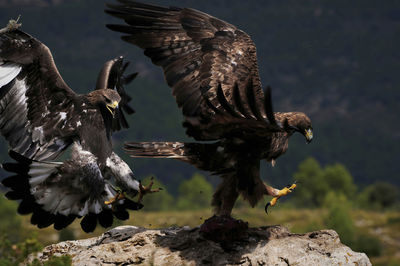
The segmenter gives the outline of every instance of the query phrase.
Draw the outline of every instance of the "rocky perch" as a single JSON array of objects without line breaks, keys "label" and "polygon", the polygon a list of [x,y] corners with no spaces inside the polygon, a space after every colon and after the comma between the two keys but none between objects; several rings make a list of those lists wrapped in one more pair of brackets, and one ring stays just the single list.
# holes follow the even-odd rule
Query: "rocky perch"
[{"label": "rocky perch", "polygon": [[341,243],[338,234],[332,230],[324,230],[303,234],[294,234],[289,232],[287,228],[280,226],[272,226],[247,229],[247,233],[236,240],[220,243],[205,239],[198,228],[191,229],[187,227],[153,230],[132,226],[119,226],[98,237],[84,240],[68,241],[48,246],[41,252],[28,258],[29,262],[36,258],[44,262],[52,256],[68,255],[72,257],[73,265],[135,265],[139,264],[148,265],[359,265],[372,265],[365,253],[358,253]]}]

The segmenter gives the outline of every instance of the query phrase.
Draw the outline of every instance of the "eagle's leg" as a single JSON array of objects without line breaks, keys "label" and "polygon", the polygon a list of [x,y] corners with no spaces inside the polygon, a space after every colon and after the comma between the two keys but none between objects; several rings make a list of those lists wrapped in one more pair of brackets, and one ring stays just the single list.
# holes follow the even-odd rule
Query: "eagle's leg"
[{"label": "eagle's leg", "polygon": [[239,195],[237,188],[237,181],[232,177],[224,177],[222,183],[218,186],[216,191],[213,196],[212,204],[214,208],[215,215],[207,219],[200,227],[200,232],[204,238],[212,240],[221,243],[231,243],[235,240],[240,239],[245,236],[249,225],[241,220],[234,219],[230,216],[234,205]]},{"label": "eagle's leg", "polygon": [[226,178],[223,178],[223,183],[219,184],[213,196],[212,203],[213,208],[214,206],[214,211],[215,215],[219,216],[223,215],[230,216],[235,203],[239,195],[239,194],[236,188],[236,180],[227,176]]},{"label": "eagle's leg", "polygon": [[285,196],[293,191],[296,187],[296,182],[295,182],[291,185],[289,185],[280,190],[279,190],[265,184],[266,194],[273,196],[273,199],[265,205],[265,212],[268,213],[268,207],[276,205],[277,202],[280,197]]},{"label": "eagle's leg", "polygon": [[152,189],[152,187],[154,183],[153,179],[155,178],[153,177],[152,176],[150,182],[148,186],[143,186],[141,182],[139,180],[139,193],[138,202],[141,203],[144,195],[151,193],[153,193],[158,192],[162,190],[162,188]]}]

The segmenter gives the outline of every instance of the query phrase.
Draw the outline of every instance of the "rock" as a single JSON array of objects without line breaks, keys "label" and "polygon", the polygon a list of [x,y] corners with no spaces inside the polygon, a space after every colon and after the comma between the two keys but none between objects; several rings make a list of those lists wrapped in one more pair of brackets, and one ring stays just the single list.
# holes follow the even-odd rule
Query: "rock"
[{"label": "rock", "polygon": [[84,240],[67,241],[45,247],[42,252],[28,257],[30,263],[36,258],[43,262],[47,260],[52,256],[68,255],[72,257],[73,265],[135,265],[139,264],[150,265],[359,265],[372,265],[365,253],[358,253],[341,243],[338,234],[332,230],[324,230],[303,234],[291,234],[288,229],[282,226],[272,226],[256,228],[249,228],[245,237],[234,241],[228,245],[205,239],[200,233],[199,228],[182,227],[153,230],[132,226],[119,226],[98,237]]}]

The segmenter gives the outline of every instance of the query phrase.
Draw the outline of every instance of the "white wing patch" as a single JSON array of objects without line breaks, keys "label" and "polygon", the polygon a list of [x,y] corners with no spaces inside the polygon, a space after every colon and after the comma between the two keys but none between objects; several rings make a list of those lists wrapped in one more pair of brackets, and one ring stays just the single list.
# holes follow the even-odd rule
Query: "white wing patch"
[{"label": "white wing patch", "polygon": [[40,144],[43,144],[44,142],[44,133],[43,128],[44,127],[41,126],[33,128],[32,133],[32,141],[37,142],[38,140]]},{"label": "white wing patch", "polygon": [[32,188],[33,188],[44,182],[49,176],[57,171],[57,167],[63,164],[55,162],[53,163],[36,162],[32,162],[28,173],[30,177],[29,182]]},{"label": "white wing patch", "polygon": [[106,161],[106,165],[110,170],[115,178],[119,186],[123,186],[126,190],[134,190],[139,191],[139,183],[134,177],[133,173],[128,164],[121,159],[117,154],[113,152],[110,157],[108,157]]},{"label": "white wing patch", "polygon": [[59,112],[60,118],[60,120],[65,120],[67,116],[67,113],[65,112]]},{"label": "white wing patch", "polygon": [[69,161],[70,165],[63,165],[70,170],[64,171],[65,168],[58,168],[65,163],[43,162],[32,162],[28,173],[30,177],[29,181],[31,188],[31,192],[38,204],[42,205],[43,209],[53,214],[61,214],[67,216],[71,214],[79,216],[84,216],[90,213],[98,214],[104,209],[110,209],[112,206],[105,205],[104,201],[115,196],[116,193],[113,188],[103,181],[102,174],[97,164],[97,159],[93,154],[88,151],[83,149],[76,141],[72,147],[72,157]]},{"label": "white wing patch", "polygon": [[2,63],[0,66],[0,88],[12,81],[20,72],[22,68],[18,64],[12,63]]},{"label": "white wing patch", "polygon": [[[45,141],[45,137],[43,127],[39,126],[40,127],[31,128],[30,121],[27,120],[28,109],[26,93],[29,88],[25,79],[18,80],[16,77],[21,69],[18,65],[8,63],[6,64],[0,65],[0,85],[6,82],[12,77],[14,77],[14,83],[0,100],[0,131],[3,136],[8,136],[7,139],[13,150],[29,158],[34,158],[38,160],[45,160],[56,157],[68,144],[63,141],[56,139],[49,141]],[[41,115],[48,116],[48,109]],[[7,71],[8,75],[4,76]]]}]

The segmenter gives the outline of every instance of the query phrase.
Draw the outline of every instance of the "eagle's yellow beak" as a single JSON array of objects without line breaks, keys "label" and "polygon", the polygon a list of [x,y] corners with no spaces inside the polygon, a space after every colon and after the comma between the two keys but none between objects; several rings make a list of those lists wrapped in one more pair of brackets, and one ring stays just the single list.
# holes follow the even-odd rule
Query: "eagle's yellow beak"
[{"label": "eagle's yellow beak", "polygon": [[114,117],[115,114],[115,110],[118,106],[118,102],[116,101],[112,102],[114,103],[106,104],[107,109],[108,109]]},{"label": "eagle's yellow beak", "polygon": [[307,143],[310,143],[312,141],[313,137],[313,133],[311,129],[310,128],[305,130],[305,134],[304,134],[306,138]]}]

